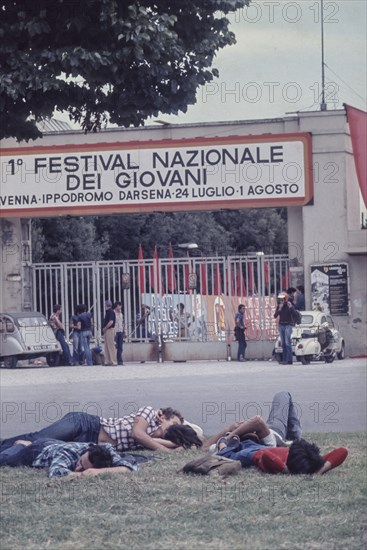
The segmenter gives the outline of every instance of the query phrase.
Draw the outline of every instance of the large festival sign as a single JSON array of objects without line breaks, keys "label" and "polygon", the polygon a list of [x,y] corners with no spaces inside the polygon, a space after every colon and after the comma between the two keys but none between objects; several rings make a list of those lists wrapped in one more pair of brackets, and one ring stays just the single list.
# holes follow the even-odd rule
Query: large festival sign
[{"label": "large festival sign", "polygon": [[234,209],[252,207],[303,206],[310,202],[313,196],[312,163],[312,139],[309,133],[183,139],[177,140],[144,141],[74,145],[3,148],[0,153],[1,173],[0,216],[5,217],[26,217],[74,215],[87,215],[159,211]]}]

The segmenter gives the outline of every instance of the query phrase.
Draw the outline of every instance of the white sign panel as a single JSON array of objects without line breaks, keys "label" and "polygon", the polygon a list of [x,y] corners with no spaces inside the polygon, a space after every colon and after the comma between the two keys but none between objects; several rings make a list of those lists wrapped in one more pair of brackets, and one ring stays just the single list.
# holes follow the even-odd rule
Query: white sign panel
[{"label": "white sign panel", "polygon": [[311,201],[313,190],[312,182],[311,137],[308,133],[264,136],[240,136],[199,139],[55,146],[51,147],[27,147],[1,150],[1,193],[0,198],[1,216],[45,216],[94,214],[128,212],[192,210],[209,210],[235,208],[304,205]]}]

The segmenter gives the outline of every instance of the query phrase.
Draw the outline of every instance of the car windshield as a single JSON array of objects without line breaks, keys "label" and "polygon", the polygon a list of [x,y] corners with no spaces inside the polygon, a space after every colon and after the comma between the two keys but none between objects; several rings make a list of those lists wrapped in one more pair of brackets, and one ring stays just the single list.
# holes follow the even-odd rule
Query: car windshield
[{"label": "car windshield", "polygon": [[17,321],[20,327],[26,326],[29,327],[39,326],[43,326],[48,324],[45,318],[41,317],[22,317],[17,319]]},{"label": "car windshield", "polygon": [[310,325],[314,324],[314,319],[312,315],[302,315],[301,324]]}]

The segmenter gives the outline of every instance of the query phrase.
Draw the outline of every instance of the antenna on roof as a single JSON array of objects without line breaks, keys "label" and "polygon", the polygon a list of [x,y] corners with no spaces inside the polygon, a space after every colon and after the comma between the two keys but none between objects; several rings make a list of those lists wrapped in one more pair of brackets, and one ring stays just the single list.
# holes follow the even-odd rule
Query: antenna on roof
[{"label": "antenna on roof", "polygon": [[324,0],[321,0],[321,42],[322,64],[322,83],[321,98],[321,102],[320,107],[321,111],[326,111],[327,109],[327,104],[325,101],[325,71],[324,48]]}]

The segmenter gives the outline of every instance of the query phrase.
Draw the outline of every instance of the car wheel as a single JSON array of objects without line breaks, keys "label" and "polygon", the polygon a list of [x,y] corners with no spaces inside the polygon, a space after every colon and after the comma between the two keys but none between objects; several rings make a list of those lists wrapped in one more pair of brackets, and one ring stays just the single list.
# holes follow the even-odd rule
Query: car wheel
[{"label": "car wheel", "polygon": [[59,352],[55,352],[47,355],[46,359],[48,366],[53,367],[58,366],[60,363],[61,356]]},{"label": "car wheel", "polygon": [[345,359],[345,346],[344,342],[342,342],[342,346],[340,352],[338,353],[337,354],[338,359],[341,360]]},{"label": "car wheel", "polygon": [[15,356],[8,356],[3,358],[4,366],[5,368],[12,369],[16,367],[18,360],[19,359]]},{"label": "car wheel", "polygon": [[307,355],[303,356],[300,356],[300,360],[303,365],[309,365],[311,361],[312,357],[311,355]]}]

